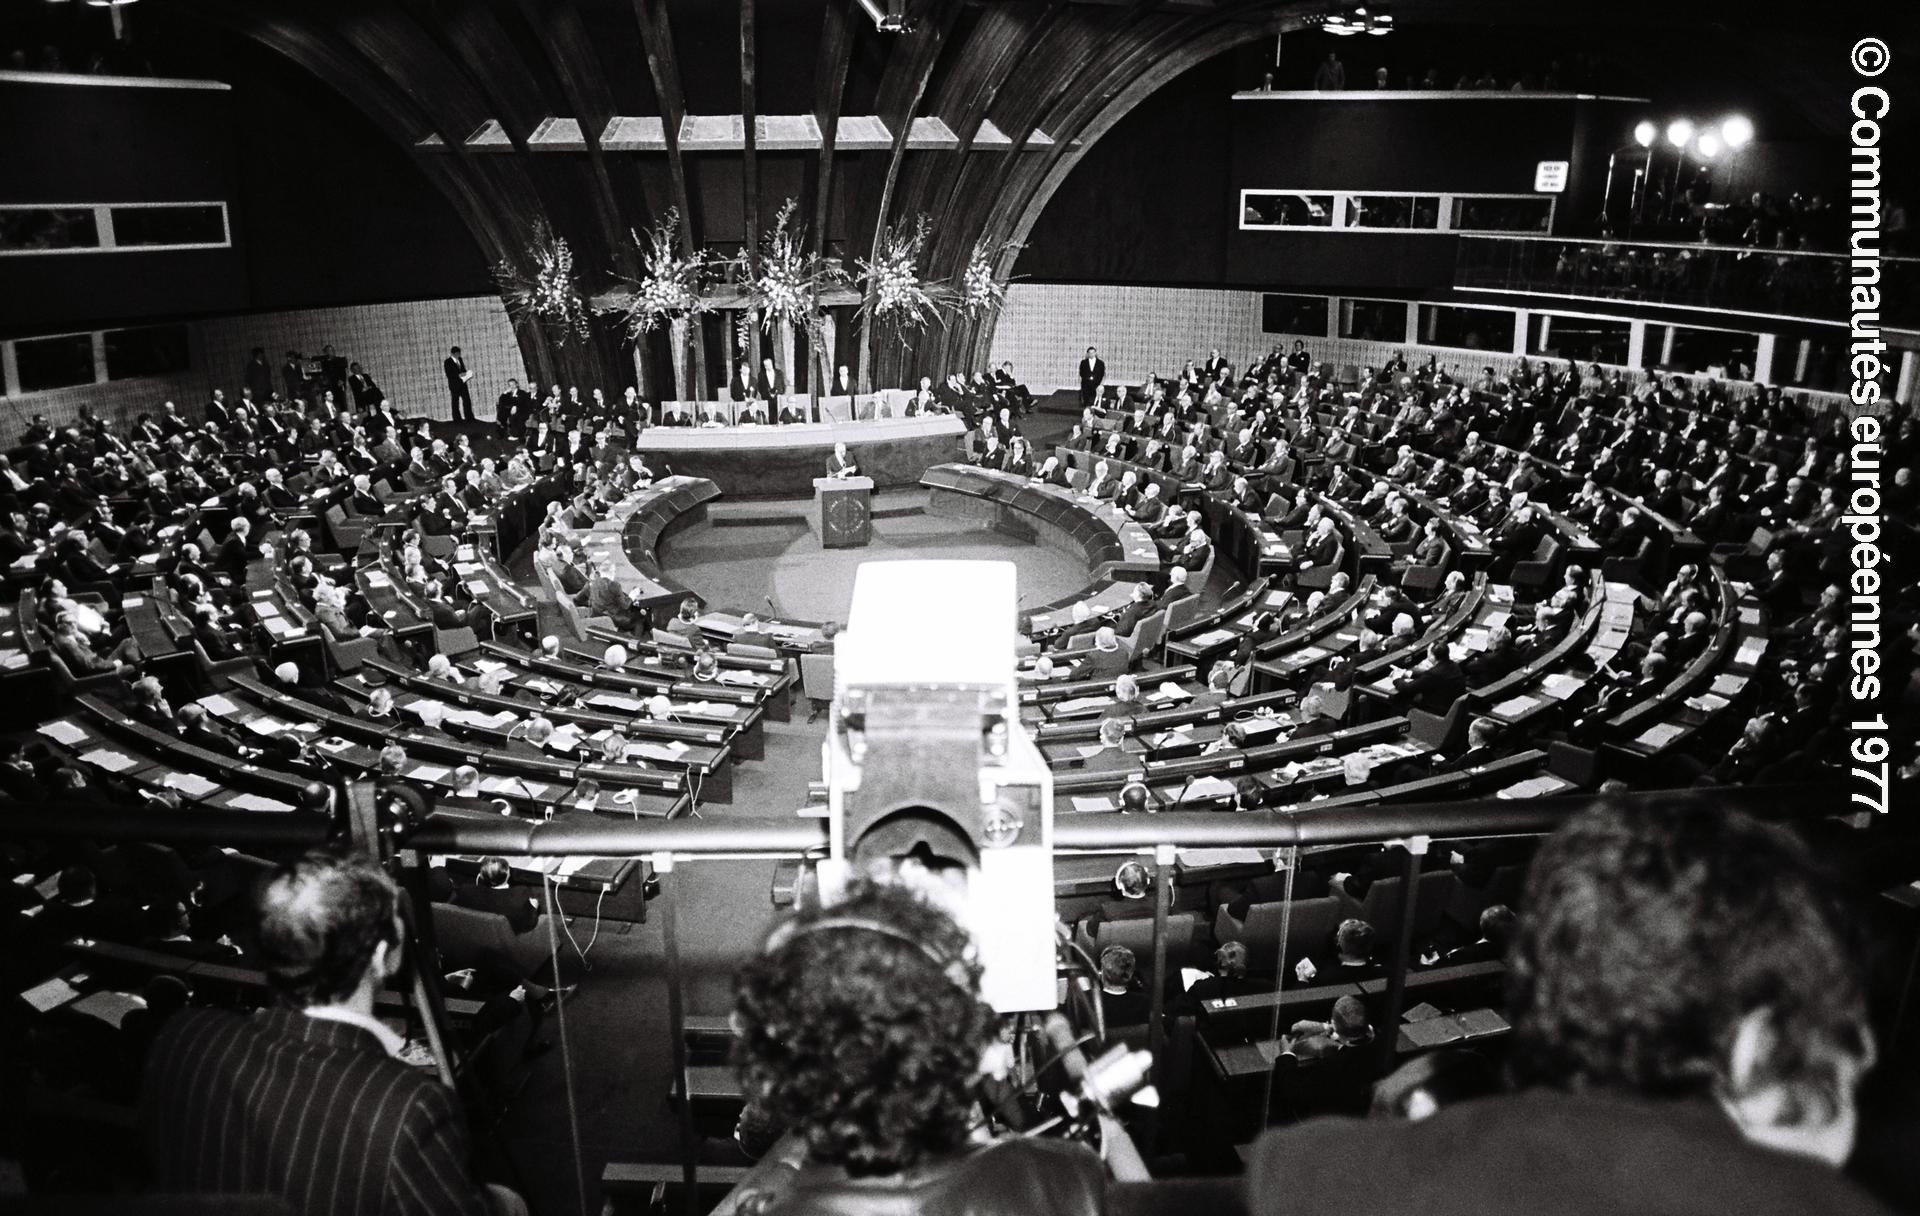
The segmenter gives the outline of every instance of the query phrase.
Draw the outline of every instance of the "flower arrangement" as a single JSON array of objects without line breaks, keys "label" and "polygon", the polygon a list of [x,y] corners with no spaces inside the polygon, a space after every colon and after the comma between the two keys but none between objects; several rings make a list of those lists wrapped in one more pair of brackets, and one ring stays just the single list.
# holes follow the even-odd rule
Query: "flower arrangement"
[{"label": "flower arrangement", "polygon": [[702,281],[708,268],[707,255],[702,251],[682,255],[676,244],[680,220],[677,208],[670,208],[660,222],[649,230],[644,241],[636,234],[633,239],[639,248],[643,274],[639,280],[625,280],[633,286],[623,301],[624,318],[629,334],[636,337],[678,317],[709,310],[710,306],[701,296]]},{"label": "flower arrangement", "polygon": [[866,293],[862,313],[867,320],[889,324],[903,331],[924,328],[930,321],[944,324],[943,309],[956,295],[946,283],[921,279],[918,268],[929,236],[929,220],[922,214],[909,231],[892,228],[883,231],[874,261],[859,260],[856,264]]},{"label": "flower arrangement", "polygon": [[1020,247],[1011,243],[995,247],[983,238],[974,245],[962,276],[959,292],[960,306],[967,316],[973,317],[997,308],[1004,298],[1007,284],[995,276],[994,264],[1007,253]]},{"label": "flower arrangement", "polygon": [[820,294],[848,278],[838,261],[807,250],[803,231],[793,222],[798,203],[789,198],[780,209],[756,262],[750,263],[744,254],[737,260],[750,308],[759,314],[763,329],[771,330],[777,321],[787,321],[811,336],[817,334],[821,325]]},{"label": "flower arrangement", "polygon": [[571,339],[587,340],[590,335],[592,313],[580,286],[570,245],[543,221],[536,228],[519,264],[504,258],[495,268],[494,277],[512,320],[519,324],[544,324],[552,330],[562,345]]}]

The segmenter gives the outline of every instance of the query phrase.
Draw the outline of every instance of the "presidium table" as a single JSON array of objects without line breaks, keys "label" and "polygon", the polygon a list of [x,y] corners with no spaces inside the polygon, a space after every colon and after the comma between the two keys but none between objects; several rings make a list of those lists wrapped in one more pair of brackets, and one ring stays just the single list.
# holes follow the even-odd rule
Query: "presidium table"
[{"label": "presidium table", "polygon": [[805,497],[813,492],[813,481],[822,475],[836,443],[845,443],[860,472],[882,490],[915,485],[929,467],[962,458],[963,421],[952,414],[849,421],[727,427],[649,427],[638,436],[635,446],[657,471],[710,480],[729,498]]}]

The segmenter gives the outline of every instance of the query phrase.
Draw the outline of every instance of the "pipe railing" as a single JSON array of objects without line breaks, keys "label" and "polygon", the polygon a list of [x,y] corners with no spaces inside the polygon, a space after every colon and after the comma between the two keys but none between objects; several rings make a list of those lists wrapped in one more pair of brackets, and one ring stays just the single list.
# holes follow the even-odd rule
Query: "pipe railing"
[{"label": "pipe railing", "polygon": [[[1584,793],[1533,799],[1489,799],[1230,813],[1183,812],[1062,816],[1054,824],[1054,848],[1066,852],[1151,852],[1156,846],[1289,848],[1388,841],[1419,836],[1450,838],[1542,834],[1599,798]],[[503,817],[497,820],[434,815],[396,841],[402,847],[435,854],[488,854],[509,856],[674,857],[680,859],[798,858],[820,854],[828,847],[825,819],[782,821],[561,819],[538,821]],[[191,809],[158,811],[65,801],[12,806],[0,820],[0,838],[128,840],[249,846],[278,851],[322,846],[336,833],[332,820],[316,814]],[[1717,801],[1770,819],[1845,809],[1845,798],[1830,785],[1716,787],[1706,793]],[[1628,798],[1659,798],[1700,791],[1658,791],[1621,795]]]}]

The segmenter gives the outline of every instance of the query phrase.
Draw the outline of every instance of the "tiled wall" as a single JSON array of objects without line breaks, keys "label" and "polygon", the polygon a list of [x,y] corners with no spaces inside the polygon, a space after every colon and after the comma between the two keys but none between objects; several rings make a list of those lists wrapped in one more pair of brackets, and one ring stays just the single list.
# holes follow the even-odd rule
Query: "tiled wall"
[{"label": "tiled wall", "polygon": [[478,411],[491,418],[491,401],[502,391],[508,378],[526,379],[526,371],[503,304],[496,296],[257,314],[196,324],[195,368],[207,385],[225,387],[233,397],[252,347],[263,346],[276,370],[289,348],[313,354],[329,342],[338,354],[362,364],[402,414],[447,417],[451,411],[442,365],[451,346],[459,345],[474,378],[468,383]]},{"label": "tiled wall", "polygon": [[[1077,386],[1077,365],[1088,345],[1097,345],[1107,365],[1109,382],[1137,383],[1150,374],[1171,375],[1189,359],[1199,361],[1215,346],[1239,369],[1253,353],[1265,354],[1276,343],[1289,350],[1296,335],[1262,333],[1260,293],[1234,290],[1025,283],[1011,283],[995,329],[991,357],[994,364],[1013,359],[1017,375],[1034,389]],[[1315,358],[1336,365],[1377,366],[1399,351],[1418,364],[1429,351],[1437,355],[1441,366],[1470,381],[1489,365],[1502,376],[1520,361],[1516,355],[1365,340],[1306,336],[1304,340]],[[1811,401],[1855,411],[1840,394],[1807,392]],[[1728,385],[1735,397],[1751,390],[1750,385]]]},{"label": "tiled wall", "polygon": [[1251,351],[1267,349],[1260,328],[1260,293],[1222,290],[1017,283],[1011,284],[995,328],[991,359],[995,365],[1012,359],[1017,376],[1034,388],[1077,385],[1077,366],[1089,344],[1099,348],[1111,381],[1138,382],[1153,374],[1172,375],[1189,359],[1202,360],[1214,345],[1238,366]]},{"label": "tiled wall", "polygon": [[279,386],[278,368],[289,348],[316,354],[328,342],[344,357],[361,363],[402,413],[440,418],[451,416],[442,363],[450,347],[457,344],[474,376],[469,385],[480,417],[492,418],[492,404],[508,378],[526,379],[526,371],[505,310],[497,296],[254,314],[190,322],[190,371],[169,376],[122,380],[0,399],[0,442],[12,442],[33,414],[44,414],[57,425],[74,417],[82,406],[90,406],[105,419],[127,419],[174,399],[191,418],[215,386],[236,400],[243,368],[254,346],[264,347]]}]

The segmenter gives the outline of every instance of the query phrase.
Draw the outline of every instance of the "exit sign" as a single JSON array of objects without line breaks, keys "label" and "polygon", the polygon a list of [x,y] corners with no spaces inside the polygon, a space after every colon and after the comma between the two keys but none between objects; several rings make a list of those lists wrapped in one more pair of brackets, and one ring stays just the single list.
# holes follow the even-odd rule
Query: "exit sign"
[{"label": "exit sign", "polygon": [[1537,192],[1546,193],[1560,193],[1565,191],[1570,165],[1565,161],[1542,161],[1537,163],[1533,189]]}]

